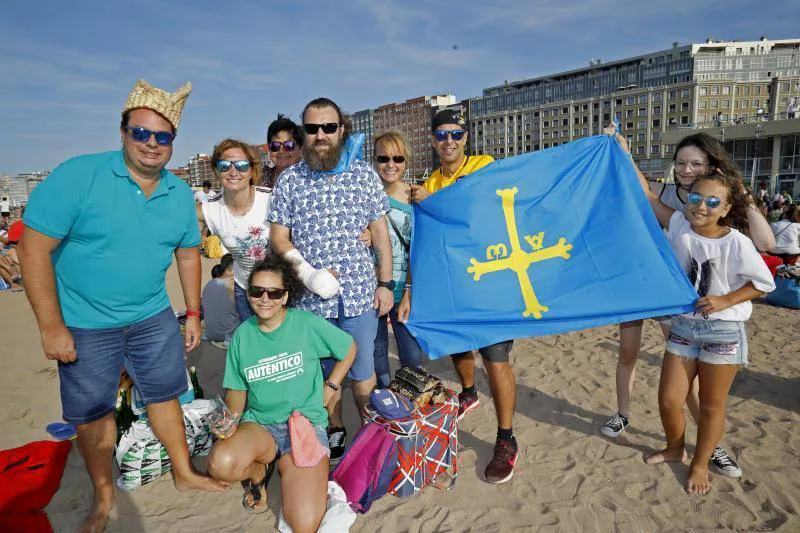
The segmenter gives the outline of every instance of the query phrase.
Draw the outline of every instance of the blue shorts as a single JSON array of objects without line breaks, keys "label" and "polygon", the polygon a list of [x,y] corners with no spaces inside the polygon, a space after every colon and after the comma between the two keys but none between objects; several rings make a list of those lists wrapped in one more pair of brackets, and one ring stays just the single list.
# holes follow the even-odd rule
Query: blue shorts
[{"label": "blue shorts", "polygon": [[[253,420],[246,420],[241,423],[249,422],[258,424],[270,433],[276,443],[277,451],[277,458],[282,456],[291,452],[291,440],[288,422],[268,425],[259,423]],[[323,426],[316,424],[311,424],[318,439],[325,449],[329,450],[327,430]]]},{"label": "blue shorts", "polygon": [[238,284],[234,282],[234,301],[240,322],[243,322],[255,314],[254,313],[250,305],[250,304],[246,289],[241,288]]},{"label": "blue shorts", "polygon": [[690,319],[681,315],[677,315],[672,318],[670,333],[667,343],[666,350],[671,353],[679,356],[698,360],[703,363],[718,364],[747,365],[748,345],[744,322],[702,319]]},{"label": "blue shorts", "polygon": [[156,315],[126,327],[97,329],[68,328],[73,337],[78,358],[72,363],[58,363],[63,417],[65,421],[75,424],[86,424],[104,417],[114,409],[123,366],[135,384],[144,404],[158,403],[176,399],[186,391],[185,345],[177,320],[172,309],[168,307]]},{"label": "blue shorts", "polygon": [[[340,297],[338,311],[338,318],[329,318],[328,321],[352,336],[356,343],[357,351],[355,359],[347,375],[352,381],[364,381],[370,379],[375,374],[374,348],[378,325],[377,311],[370,309],[355,317],[345,317],[343,303]],[[336,362],[332,357],[321,360],[325,377],[329,375]]]}]

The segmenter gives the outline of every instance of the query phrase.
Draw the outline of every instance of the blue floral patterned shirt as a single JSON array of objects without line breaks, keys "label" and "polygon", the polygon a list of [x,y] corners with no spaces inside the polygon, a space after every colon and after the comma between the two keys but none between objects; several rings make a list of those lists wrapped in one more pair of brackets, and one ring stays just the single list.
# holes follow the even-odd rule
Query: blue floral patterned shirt
[{"label": "blue floral patterned shirt", "polygon": [[357,316],[371,310],[377,283],[375,269],[370,250],[357,238],[367,225],[385,215],[389,209],[388,199],[377,174],[371,166],[360,160],[354,160],[345,172],[329,175],[312,171],[304,161],[290,167],[283,172],[274,191],[268,220],[290,229],[292,243],[307,261],[315,268],[328,268],[338,272],[341,291],[338,296],[325,300],[307,290],[296,306],[326,318],[337,318],[339,297],[343,300],[345,317]]}]

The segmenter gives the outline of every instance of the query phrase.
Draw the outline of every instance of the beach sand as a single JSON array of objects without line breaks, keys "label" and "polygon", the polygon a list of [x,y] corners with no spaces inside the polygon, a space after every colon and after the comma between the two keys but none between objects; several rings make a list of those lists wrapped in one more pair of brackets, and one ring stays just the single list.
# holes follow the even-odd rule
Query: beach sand
[{"label": "beach sand", "polygon": [[[579,332],[518,341],[511,355],[519,387],[515,428],[521,451],[513,480],[497,487],[480,480],[491,454],[497,425],[484,371],[479,372],[477,383],[482,406],[463,420],[459,432],[459,474],[456,486],[447,492],[431,487],[408,501],[385,495],[367,514],[358,517],[352,532],[514,531],[617,532],[684,531],[800,531],[800,432],[794,424],[800,423],[800,313],[758,303],[748,324],[751,366],[737,376],[730,396],[726,432],[721,443],[738,459],[745,473],[740,481],[712,475],[713,491],[704,497],[684,493],[688,465],[645,466],[642,453],[664,444],[657,403],[658,376],[663,350],[662,336],[655,322],[647,322],[632,405],[631,428],[614,441],[599,435],[598,429],[615,409],[614,378],[618,340],[617,328],[612,326]],[[43,427],[61,417],[56,364],[43,358],[35,319],[23,294],[0,293],[0,336],[2,408],[0,412],[0,448],[5,449],[48,438]],[[242,510],[239,486],[222,495],[175,492],[169,476],[132,492],[119,492],[108,531],[131,532],[227,532],[276,530],[280,499],[278,475],[270,482],[270,512],[255,517]],[[46,510],[56,531],[73,531],[84,515],[91,500],[91,486],[76,447],[72,449],[60,489]],[[220,392],[225,353],[205,342],[190,356],[208,396]],[[455,388],[457,383],[449,360],[439,360],[428,366]],[[174,266],[168,274],[168,288],[175,308],[184,309]],[[357,429],[349,390],[345,409],[350,438]],[[204,283],[214,262],[204,259]],[[694,443],[695,427],[689,422],[688,441]],[[206,459],[197,457],[195,464],[203,470]]]}]

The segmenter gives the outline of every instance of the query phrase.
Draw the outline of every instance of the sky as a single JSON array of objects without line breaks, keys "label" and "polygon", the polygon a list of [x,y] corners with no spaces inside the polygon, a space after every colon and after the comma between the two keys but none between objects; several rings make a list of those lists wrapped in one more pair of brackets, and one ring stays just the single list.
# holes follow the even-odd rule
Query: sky
[{"label": "sky", "polygon": [[416,97],[450,92],[460,99],[479,96],[485,87],[587,66],[592,57],[609,61],[670,48],[674,41],[684,44],[712,39],[756,40],[765,33],[770,39],[800,38],[800,1],[776,0],[756,3],[743,0],[644,2],[637,0],[502,0],[435,2],[380,0],[219,1],[197,0],[73,1],[3,0],[0,10],[0,172],[10,175],[53,168],[63,161],[77,155],[120,148],[119,113],[133,84],[140,78],[171,92],[190,79],[194,89],[186,104],[170,167],[183,166],[195,153],[210,153],[217,142],[229,136],[254,143],[265,143],[266,127],[281,111],[296,120],[306,102],[321,95],[334,99],[347,113]]}]

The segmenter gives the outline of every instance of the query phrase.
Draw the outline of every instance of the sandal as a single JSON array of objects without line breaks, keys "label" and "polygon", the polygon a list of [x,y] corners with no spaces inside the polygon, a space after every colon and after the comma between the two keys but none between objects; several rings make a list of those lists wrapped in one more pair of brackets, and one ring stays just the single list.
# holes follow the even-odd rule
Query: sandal
[{"label": "sandal", "polygon": [[[242,504],[243,508],[252,514],[261,514],[268,510],[266,503],[266,487],[274,471],[275,465],[274,461],[266,465],[265,474],[262,480],[255,483],[248,479],[244,480],[240,482],[245,492],[242,499]],[[262,486],[264,490],[264,507],[256,508],[262,501]],[[252,498],[248,503],[248,496]]]}]

